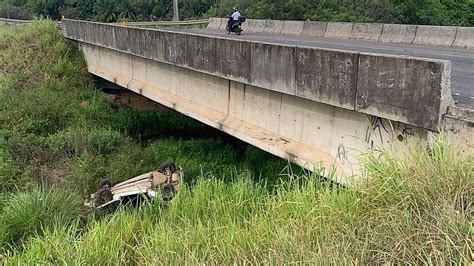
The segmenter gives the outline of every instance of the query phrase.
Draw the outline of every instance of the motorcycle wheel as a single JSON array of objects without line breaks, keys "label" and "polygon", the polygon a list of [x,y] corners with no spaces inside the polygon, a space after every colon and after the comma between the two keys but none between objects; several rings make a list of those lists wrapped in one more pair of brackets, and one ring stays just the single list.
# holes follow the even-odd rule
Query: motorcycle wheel
[{"label": "motorcycle wheel", "polygon": [[236,33],[237,35],[241,35],[241,31],[237,31]]},{"label": "motorcycle wheel", "polygon": [[230,34],[230,28],[228,27],[226,27],[226,33],[229,34]]}]

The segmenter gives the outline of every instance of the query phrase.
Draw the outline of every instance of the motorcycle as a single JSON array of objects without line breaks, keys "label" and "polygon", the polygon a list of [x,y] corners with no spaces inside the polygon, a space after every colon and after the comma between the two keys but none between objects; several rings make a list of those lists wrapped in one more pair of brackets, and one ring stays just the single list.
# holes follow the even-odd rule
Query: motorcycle
[{"label": "motorcycle", "polygon": [[242,27],[242,23],[245,22],[246,18],[242,16],[240,16],[238,21],[234,21],[231,16],[230,18],[229,16],[229,22],[227,23],[226,30],[227,34],[234,33],[238,35],[240,35],[243,30]]}]

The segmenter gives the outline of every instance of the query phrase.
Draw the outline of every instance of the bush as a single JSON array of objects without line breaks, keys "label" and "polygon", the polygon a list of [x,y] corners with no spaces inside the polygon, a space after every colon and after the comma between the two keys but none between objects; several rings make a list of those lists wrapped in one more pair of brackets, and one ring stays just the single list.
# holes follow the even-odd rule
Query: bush
[{"label": "bush", "polygon": [[27,192],[19,192],[12,195],[4,204],[2,212],[1,221],[6,232],[6,238],[9,243],[16,243],[36,234],[40,235],[46,230],[57,224],[70,224],[77,220],[81,215],[83,210],[82,208],[83,204],[81,198],[71,190],[59,189],[50,190],[46,189],[37,188]]}]

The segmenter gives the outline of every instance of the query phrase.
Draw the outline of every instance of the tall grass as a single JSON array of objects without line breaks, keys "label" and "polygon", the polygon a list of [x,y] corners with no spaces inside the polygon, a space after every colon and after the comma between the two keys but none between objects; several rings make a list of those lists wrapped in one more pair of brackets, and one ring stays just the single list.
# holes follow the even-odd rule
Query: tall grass
[{"label": "tall grass", "polygon": [[13,194],[3,202],[0,214],[0,223],[3,227],[0,231],[0,238],[2,245],[11,244],[18,244],[18,242],[26,240],[29,237],[36,235],[42,235],[43,231],[50,229],[56,224],[60,224],[66,226],[78,220],[83,214],[82,200],[74,191],[62,189],[50,190],[36,188],[27,192],[21,192]]},{"label": "tall grass", "polygon": [[279,264],[293,263],[318,264],[469,264],[472,260],[472,221],[473,217],[472,202],[474,183],[473,158],[454,154],[444,139],[432,144],[430,152],[426,152],[418,147],[412,147],[406,158],[400,160],[389,153],[367,157],[366,169],[371,181],[356,189],[348,188],[337,190],[311,176],[292,176],[290,181],[282,183],[272,192],[262,183],[256,183],[245,175],[230,183],[219,179],[201,179],[191,187],[183,185],[179,193],[170,206],[164,208],[156,201],[135,210],[126,209],[100,220],[92,220],[80,235],[76,225],[54,228],[31,240],[22,250],[14,251],[7,260],[20,264],[26,262],[46,263],[50,262],[117,264],[224,264],[245,263],[260,264],[264,263]]}]

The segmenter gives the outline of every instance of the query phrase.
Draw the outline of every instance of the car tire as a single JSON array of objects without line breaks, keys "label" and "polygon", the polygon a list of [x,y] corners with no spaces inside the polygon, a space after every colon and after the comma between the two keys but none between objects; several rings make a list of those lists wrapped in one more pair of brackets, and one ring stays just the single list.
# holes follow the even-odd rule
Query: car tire
[{"label": "car tire", "polygon": [[102,180],[99,185],[99,189],[105,188],[109,188],[110,189],[113,185],[113,183],[108,179],[104,179],[106,180]]},{"label": "car tire", "polygon": [[97,207],[102,205],[112,200],[113,200],[113,195],[109,188],[102,188],[98,190],[95,195],[95,204]]},{"label": "car tire", "polygon": [[170,168],[170,172],[173,173],[175,172],[177,168],[175,164],[169,161],[167,161],[163,163],[159,166],[158,171],[162,173],[164,173],[167,168]]}]

